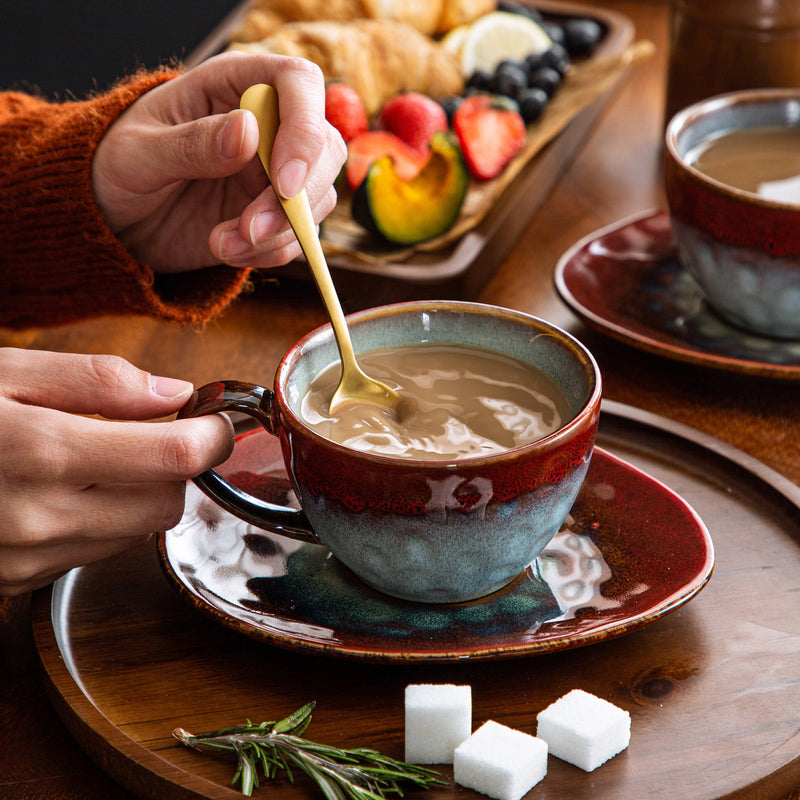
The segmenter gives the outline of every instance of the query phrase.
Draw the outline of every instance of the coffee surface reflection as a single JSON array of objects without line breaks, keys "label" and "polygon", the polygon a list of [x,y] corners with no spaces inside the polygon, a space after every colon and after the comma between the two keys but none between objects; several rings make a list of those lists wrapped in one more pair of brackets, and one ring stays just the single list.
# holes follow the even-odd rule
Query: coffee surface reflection
[{"label": "coffee surface reflection", "polygon": [[430,460],[448,460],[499,453],[540,439],[556,431],[573,416],[564,391],[543,371],[508,356],[459,345],[437,345],[431,344],[382,349],[359,354],[359,362],[366,372],[398,390],[407,404],[397,419],[390,410],[360,404],[346,407],[332,417],[329,413],[330,399],[338,383],[340,370],[335,363],[315,378],[303,399],[300,414],[304,422],[326,438],[356,450],[388,456]]}]

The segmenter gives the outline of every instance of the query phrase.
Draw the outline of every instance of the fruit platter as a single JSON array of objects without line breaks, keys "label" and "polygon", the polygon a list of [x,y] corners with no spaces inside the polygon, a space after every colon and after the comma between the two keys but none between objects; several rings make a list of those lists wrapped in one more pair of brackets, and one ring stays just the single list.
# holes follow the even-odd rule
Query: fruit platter
[{"label": "fruit platter", "polygon": [[[434,296],[473,297],[497,267],[578,150],[629,68],[653,50],[647,42],[633,43],[633,27],[624,16],[598,8],[549,0],[442,0],[438,3],[398,3],[395,15],[419,13],[415,19],[376,18],[393,4],[331,3],[316,11],[314,2],[287,3],[282,0],[256,0],[228,31],[226,48],[304,56],[318,63],[326,78],[326,117],[343,135],[349,155],[337,183],[339,203],[321,227],[322,243],[344,302],[349,306]],[[298,261],[281,271],[285,277],[308,280],[307,267]],[[355,13],[355,18],[330,18]]]}]

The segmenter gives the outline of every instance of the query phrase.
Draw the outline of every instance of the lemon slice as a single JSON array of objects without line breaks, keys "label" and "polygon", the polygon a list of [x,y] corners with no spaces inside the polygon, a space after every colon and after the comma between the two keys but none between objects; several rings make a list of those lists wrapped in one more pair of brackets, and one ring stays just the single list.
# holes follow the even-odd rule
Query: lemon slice
[{"label": "lemon slice", "polygon": [[467,78],[478,69],[492,73],[501,60],[509,59],[520,62],[531,53],[540,54],[552,47],[552,41],[543,28],[530,18],[513,13],[497,11],[487,14],[471,24],[465,34],[460,47],[460,54],[462,74]]},{"label": "lemon slice", "polygon": [[452,53],[460,58],[462,46],[467,36],[471,26],[468,24],[464,24],[451,29],[441,40],[441,44],[448,52]]}]

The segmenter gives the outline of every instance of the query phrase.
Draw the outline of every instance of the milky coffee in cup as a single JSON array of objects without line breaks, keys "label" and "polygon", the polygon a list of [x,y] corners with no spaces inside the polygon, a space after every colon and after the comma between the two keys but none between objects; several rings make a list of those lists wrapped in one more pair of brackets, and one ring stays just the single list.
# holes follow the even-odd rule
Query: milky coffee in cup
[{"label": "milky coffee in cup", "polygon": [[794,127],[774,126],[758,126],[728,131],[708,138],[697,145],[686,156],[686,161],[704,174],[729,186],[760,195],[766,199],[800,205],[800,129]]},{"label": "milky coffee in cup", "polygon": [[329,412],[330,400],[340,380],[340,367],[335,363],[315,378],[303,400],[300,413],[302,419],[325,438],[364,452],[413,459],[447,460],[498,453],[541,439],[559,429],[571,416],[569,402],[563,389],[543,371],[506,355],[453,344],[424,344],[374,350],[359,354],[359,363],[366,372],[396,389],[405,401],[400,413],[375,405],[352,403],[332,417]]}]

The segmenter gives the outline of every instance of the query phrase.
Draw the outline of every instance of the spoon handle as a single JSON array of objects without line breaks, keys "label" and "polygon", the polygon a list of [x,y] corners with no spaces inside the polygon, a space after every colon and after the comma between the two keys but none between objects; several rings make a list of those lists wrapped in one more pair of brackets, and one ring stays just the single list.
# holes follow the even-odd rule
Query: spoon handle
[{"label": "spoon handle", "polygon": [[[317,232],[307,194],[304,188],[293,198],[285,198],[275,192],[298,239],[311,271],[314,280],[330,318],[342,361],[349,365],[355,365],[356,361],[348,329]],[[266,173],[270,179],[270,160],[279,124],[278,94],[274,88],[265,84],[258,84],[248,88],[241,97],[240,107],[252,111],[259,123],[259,143],[257,152]]]}]

